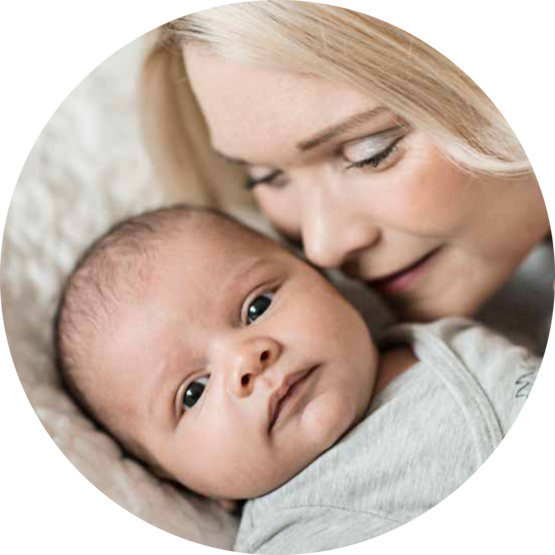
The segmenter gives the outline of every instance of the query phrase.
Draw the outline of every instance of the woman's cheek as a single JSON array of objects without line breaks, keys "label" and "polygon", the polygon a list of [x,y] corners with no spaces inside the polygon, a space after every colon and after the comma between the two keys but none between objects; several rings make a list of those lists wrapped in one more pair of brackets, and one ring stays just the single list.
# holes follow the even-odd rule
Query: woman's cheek
[{"label": "woman's cheek", "polygon": [[419,234],[430,235],[442,234],[460,226],[466,215],[470,196],[468,186],[469,179],[452,164],[437,154],[428,150],[415,149],[407,154],[401,166],[387,175],[387,187],[381,189],[387,193],[375,196],[374,200],[387,219],[395,220],[399,229]]}]

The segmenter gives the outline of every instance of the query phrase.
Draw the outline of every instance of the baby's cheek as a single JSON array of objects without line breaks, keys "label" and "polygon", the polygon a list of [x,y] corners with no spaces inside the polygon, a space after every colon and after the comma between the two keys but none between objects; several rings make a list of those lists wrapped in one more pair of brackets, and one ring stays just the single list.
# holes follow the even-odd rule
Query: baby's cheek
[{"label": "baby's cheek", "polygon": [[307,454],[310,454],[313,460],[334,444],[347,430],[356,419],[356,413],[355,404],[349,402],[337,392],[332,391],[321,395],[308,405],[303,415],[302,424],[302,433],[307,438],[306,442]]}]

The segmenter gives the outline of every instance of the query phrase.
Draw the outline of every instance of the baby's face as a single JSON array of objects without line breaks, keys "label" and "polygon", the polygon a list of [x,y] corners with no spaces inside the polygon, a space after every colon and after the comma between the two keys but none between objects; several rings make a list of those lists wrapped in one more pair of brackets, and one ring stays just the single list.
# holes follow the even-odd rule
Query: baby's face
[{"label": "baby's face", "polygon": [[181,483],[202,494],[221,499],[244,499],[261,495],[286,482],[331,446],[364,415],[371,397],[377,365],[377,354],[361,316],[320,274],[273,242],[212,219],[169,239],[155,260],[139,300],[120,303],[93,350],[103,373],[98,393],[115,405],[120,424],[150,451],[164,470]]}]

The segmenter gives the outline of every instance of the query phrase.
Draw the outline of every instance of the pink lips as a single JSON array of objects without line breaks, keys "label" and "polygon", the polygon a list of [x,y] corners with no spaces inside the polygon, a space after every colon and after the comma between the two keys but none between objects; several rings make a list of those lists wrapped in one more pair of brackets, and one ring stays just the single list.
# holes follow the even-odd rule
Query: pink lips
[{"label": "pink lips", "polygon": [[290,401],[293,401],[300,386],[312,372],[317,367],[313,367],[309,369],[293,373],[287,376],[281,386],[271,395],[268,407],[268,411],[269,431],[271,431],[278,419],[284,407],[289,404]]},{"label": "pink lips", "polygon": [[374,279],[366,282],[372,287],[385,293],[398,293],[407,290],[412,284],[425,270],[429,261],[439,252],[440,248],[436,248],[410,265],[398,271],[383,277]]}]

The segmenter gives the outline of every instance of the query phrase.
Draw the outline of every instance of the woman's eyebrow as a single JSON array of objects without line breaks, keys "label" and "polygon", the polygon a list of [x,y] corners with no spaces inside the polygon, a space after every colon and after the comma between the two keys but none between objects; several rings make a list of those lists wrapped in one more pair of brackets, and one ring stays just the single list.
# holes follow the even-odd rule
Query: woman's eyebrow
[{"label": "woman's eyebrow", "polygon": [[319,132],[312,137],[297,143],[296,146],[298,150],[305,152],[323,144],[340,135],[351,131],[362,125],[366,124],[373,119],[385,112],[390,111],[381,105],[376,108],[359,113],[352,116],[342,122],[333,125]]},{"label": "woman's eyebrow", "polygon": [[[388,109],[382,106],[353,115],[343,121],[328,127],[316,134],[312,137],[301,141],[296,144],[296,148],[303,152],[310,150],[342,134],[352,131],[384,113],[390,112]],[[255,165],[241,158],[229,156],[214,148],[215,154],[232,164],[243,166],[252,166]]]},{"label": "woman's eyebrow", "polygon": [[251,166],[252,164],[247,161],[243,159],[229,156],[214,148],[213,147],[213,152],[218,156],[226,161],[226,162],[242,166]]}]

